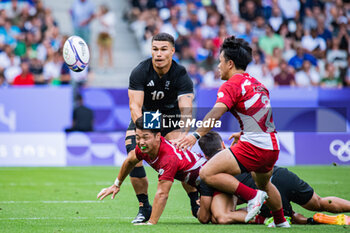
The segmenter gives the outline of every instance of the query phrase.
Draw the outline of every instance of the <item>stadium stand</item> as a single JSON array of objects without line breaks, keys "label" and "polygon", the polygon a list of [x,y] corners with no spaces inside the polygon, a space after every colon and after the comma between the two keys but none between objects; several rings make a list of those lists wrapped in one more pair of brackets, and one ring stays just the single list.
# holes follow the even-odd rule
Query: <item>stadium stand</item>
[{"label": "stadium stand", "polygon": [[[209,87],[221,85],[216,72],[215,74],[220,43],[228,35],[234,35],[250,42],[254,49],[255,58],[248,68],[252,74],[269,88],[282,85],[313,86],[320,86],[326,88],[339,88],[350,85],[349,57],[350,31],[349,23],[350,15],[350,4],[348,0],[325,1],[315,0],[298,1],[274,0],[201,0],[130,0],[130,9],[125,15],[137,39],[144,56],[150,56],[149,46],[152,35],[159,32],[166,32],[172,34],[176,39],[177,60],[192,70],[198,70],[193,78],[197,85]],[[281,74],[281,66],[285,66],[286,61],[288,74]],[[288,78],[292,80],[283,81]]]},{"label": "stadium stand", "polygon": [[[253,48],[254,60],[248,67],[249,72],[269,88],[282,85],[311,86],[320,86],[324,88],[339,88],[350,85],[349,51],[350,37],[350,4],[348,0],[325,1],[315,0],[300,1],[272,0],[245,0],[241,1],[235,0],[129,0],[127,5],[118,9],[112,4],[112,10],[116,11],[117,18],[116,23],[118,52],[124,46],[126,50],[115,53],[117,65],[113,71],[119,71],[121,78],[117,84],[121,87],[126,87],[128,73],[131,68],[127,64],[135,65],[135,60],[140,60],[141,56],[135,51],[140,50],[144,58],[150,56],[150,41],[153,35],[159,32],[168,32],[176,38],[176,59],[191,70],[196,86],[207,87],[217,87],[221,84],[216,69],[220,44],[227,35],[234,35],[250,42]],[[2,87],[9,87],[21,73],[21,60],[29,61],[29,73],[33,75],[35,85],[49,84],[53,85],[76,84],[85,84],[90,75],[87,71],[80,75],[69,72],[58,55],[67,36],[62,33],[58,21],[63,22],[61,18],[55,19],[51,8],[45,6],[42,0],[6,0],[0,2],[0,71],[4,77]],[[130,28],[137,39],[138,47],[126,45],[123,41],[130,41],[129,32],[121,25],[122,11],[124,20],[128,22]],[[102,73],[98,79],[100,83],[95,80],[92,85],[98,86],[102,83],[104,87],[117,82],[107,73]],[[99,72],[96,57],[92,62],[92,67],[96,68],[97,76]],[[73,1],[65,1],[67,12]],[[285,67],[286,62],[288,73],[281,72],[281,67]],[[96,47],[94,42],[91,49],[95,51]],[[96,1],[97,6],[104,1]],[[128,59],[127,51],[132,58]]]}]

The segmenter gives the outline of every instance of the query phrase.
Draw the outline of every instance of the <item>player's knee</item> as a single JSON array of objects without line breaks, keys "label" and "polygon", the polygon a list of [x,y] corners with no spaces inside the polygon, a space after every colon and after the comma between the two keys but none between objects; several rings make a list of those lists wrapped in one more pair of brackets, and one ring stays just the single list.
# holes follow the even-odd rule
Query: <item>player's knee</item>
[{"label": "player's knee", "polygon": [[216,220],[217,220],[217,224],[229,224],[230,223],[228,218],[226,216],[222,215],[218,216],[215,216]]},{"label": "player's knee", "polygon": [[258,189],[262,190],[269,191],[269,189],[273,189],[275,188],[273,184],[268,180],[267,181],[263,180],[259,180],[261,181],[257,182],[257,185]]},{"label": "player's knee", "polygon": [[146,173],[144,168],[143,166],[141,167],[136,167],[131,171],[129,175],[130,175],[130,177],[138,178],[142,178],[146,177]]},{"label": "player's knee", "polygon": [[329,205],[331,202],[325,198],[322,198],[318,196],[317,195],[313,203],[314,212],[315,211],[325,211],[327,210]]}]

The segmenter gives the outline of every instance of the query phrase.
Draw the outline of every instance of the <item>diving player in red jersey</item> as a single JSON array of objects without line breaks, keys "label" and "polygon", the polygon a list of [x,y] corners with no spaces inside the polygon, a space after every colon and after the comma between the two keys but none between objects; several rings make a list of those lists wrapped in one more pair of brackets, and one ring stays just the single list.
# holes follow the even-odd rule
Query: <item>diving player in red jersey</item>
[{"label": "diving player in red jersey", "polygon": [[147,223],[137,223],[140,224],[152,225],[157,223],[165,207],[170,189],[175,178],[176,179],[193,187],[198,186],[200,181],[199,176],[199,171],[203,164],[207,161],[204,156],[191,152],[188,150],[179,150],[165,138],[161,136],[160,129],[143,129],[143,123],[142,116],[135,121],[136,129],[136,141],[137,145],[134,154],[129,155],[123,164],[116,179],[115,184],[107,188],[101,190],[97,197],[101,200],[112,193],[112,200],[120,190],[121,185],[127,176],[137,163],[144,160],[159,173],[157,191],[154,199],[151,217]]},{"label": "diving player in red jersey", "polygon": [[[203,121],[210,119],[219,120],[224,113],[229,111],[236,117],[240,124],[241,130],[240,140],[233,146],[220,152],[201,169],[200,176],[204,182],[216,189],[229,194],[235,194],[248,202],[248,213],[244,221],[249,222],[259,211],[264,201],[266,200],[274,218],[276,227],[291,227],[284,217],[281,200],[281,196],[275,186],[269,181],[272,174],[273,167],[278,158],[279,152],[279,144],[276,130],[273,122],[269,97],[269,93],[265,86],[245,72],[246,67],[252,61],[252,50],[248,43],[242,39],[237,39],[233,36],[225,39],[220,51],[220,62],[218,66],[222,80],[227,80],[219,89],[216,103],[212,109],[205,117]],[[198,127],[194,133],[181,139],[176,143],[178,148],[185,148],[192,147],[200,137],[208,133],[212,127]],[[245,172],[254,172],[253,176],[260,190],[257,191],[246,186],[240,182],[233,176]]]}]

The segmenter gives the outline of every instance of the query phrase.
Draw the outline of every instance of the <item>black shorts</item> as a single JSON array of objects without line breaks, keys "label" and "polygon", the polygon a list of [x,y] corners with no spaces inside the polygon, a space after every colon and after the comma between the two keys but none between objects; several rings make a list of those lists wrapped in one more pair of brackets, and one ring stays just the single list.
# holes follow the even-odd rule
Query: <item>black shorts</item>
[{"label": "black shorts", "polygon": [[214,195],[215,189],[209,186],[202,180],[201,179],[199,186],[195,187],[199,190],[201,196],[209,196],[213,197]]},{"label": "black shorts", "polygon": [[278,167],[274,167],[274,171],[271,180],[276,187],[279,191],[282,199],[282,203],[284,211],[285,216],[293,216],[293,210],[290,202],[293,202],[299,205],[305,205],[309,201],[310,201],[314,193],[313,188],[308,184],[297,176],[297,175],[285,168]]}]

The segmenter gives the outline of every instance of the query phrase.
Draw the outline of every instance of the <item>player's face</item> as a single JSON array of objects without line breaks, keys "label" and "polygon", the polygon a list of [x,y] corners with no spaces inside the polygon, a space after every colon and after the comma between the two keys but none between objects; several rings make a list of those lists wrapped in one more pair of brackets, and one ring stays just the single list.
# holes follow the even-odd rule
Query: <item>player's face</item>
[{"label": "player's face", "polygon": [[156,68],[161,69],[171,65],[172,57],[175,51],[175,49],[170,42],[166,41],[153,41],[152,44],[152,60],[153,64]]},{"label": "player's face", "polygon": [[230,68],[229,65],[230,61],[226,61],[226,60],[223,54],[225,53],[223,52],[221,52],[219,59],[220,63],[218,65],[218,70],[220,74],[221,79],[223,80],[227,80],[231,77],[229,77],[229,72]]},{"label": "player's face", "polygon": [[136,129],[136,143],[143,153],[152,153],[156,148],[159,142],[160,137],[160,133],[154,134],[150,131],[148,130],[144,130]]}]

